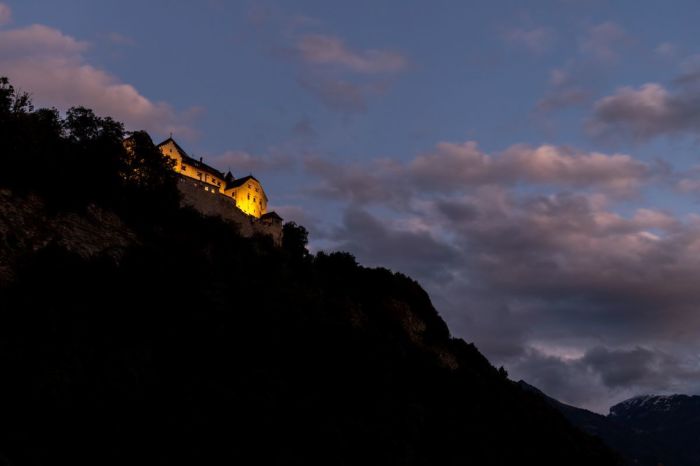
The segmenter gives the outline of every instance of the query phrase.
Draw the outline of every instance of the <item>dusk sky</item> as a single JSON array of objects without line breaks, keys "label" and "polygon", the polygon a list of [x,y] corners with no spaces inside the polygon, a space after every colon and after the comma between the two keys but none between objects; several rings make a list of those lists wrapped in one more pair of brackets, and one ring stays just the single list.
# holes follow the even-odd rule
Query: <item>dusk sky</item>
[{"label": "dusk sky", "polygon": [[157,143],[171,134],[189,153],[239,177],[252,173],[264,184],[272,210],[309,228],[313,250],[349,250],[363,265],[387,267],[414,277],[424,286],[454,335],[474,343],[497,366],[504,365],[514,380],[522,378],[561,401],[605,413],[611,404],[637,394],[700,393],[700,35],[700,4],[696,1],[543,0],[539,1],[222,1],[85,1],[25,0],[0,3],[0,70],[18,89],[30,91],[37,106],[83,105],[124,122],[129,130],[146,129]]}]

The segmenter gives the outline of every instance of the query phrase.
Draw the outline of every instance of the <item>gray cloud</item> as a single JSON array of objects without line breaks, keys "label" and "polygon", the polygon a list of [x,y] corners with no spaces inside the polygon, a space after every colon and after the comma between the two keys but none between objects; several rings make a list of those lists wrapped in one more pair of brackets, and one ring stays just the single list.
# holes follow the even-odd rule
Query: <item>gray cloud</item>
[{"label": "gray cloud", "polygon": [[316,97],[327,107],[332,110],[347,114],[358,113],[363,113],[367,111],[367,96],[371,94],[372,88],[351,82],[347,80],[338,78],[314,75],[300,77],[298,81],[302,88],[303,88]]},{"label": "gray cloud", "polygon": [[[646,140],[657,136],[679,134],[697,134],[700,129],[700,89],[696,86],[684,86],[671,90],[659,84],[647,83],[638,88],[625,87],[618,90],[615,94],[603,98],[596,102],[593,115],[587,123],[587,129],[593,136],[612,138],[627,137],[639,140]],[[687,84],[697,80],[686,74],[683,78]]]},{"label": "gray cloud", "polygon": [[637,394],[658,393],[673,393],[680,388],[695,385],[700,381],[700,369],[697,364],[660,350],[641,346],[614,348],[603,346],[594,346],[581,355],[573,357],[547,354],[535,348],[530,347],[513,367],[514,376],[527,375],[529,382],[539,387],[544,387],[547,394],[567,403],[586,406],[604,414],[612,404]]},{"label": "gray cloud", "polygon": [[[387,227],[388,219],[381,219],[360,208],[350,206],[344,213],[342,224],[332,233],[331,238],[336,240],[338,249],[350,251],[365,259],[365,264],[379,266],[390,264],[398,270],[411,270],[422,276],[437,280],[445,279],[444,275],[449,269],[449,264],[455,265],[459,254],[452,246],[435,238],[430,230],[410,227],[396,228]],[[435,264],[442,264],[439,268]]]},{"label": "gray cloud", "polygon": [[454,333],[474,342],[492,361],[564,401],[601,411],[611,404],[631,395],[675,390],[690,391],[700,383],[696,370],[684,361],[684,354],[695,347],[700,324],[700,289],[695,285],[700,279],[700,220],[680,218],[662,210],[640,207],[624,215],[616,211],[616,193],[652,182],[655,169],[628,156],[582,153],[568,148],[515,146],[495,155],[483,154],[474,143],[441,145],[405,164],[378,159],[367,164],[339,165],[319,159],[307,162],[306,170],[321,179],[317,193],[349,202],[341,223],[322,239],[355,254],[363,264],[387,266],[414,276],[425,285]]}]

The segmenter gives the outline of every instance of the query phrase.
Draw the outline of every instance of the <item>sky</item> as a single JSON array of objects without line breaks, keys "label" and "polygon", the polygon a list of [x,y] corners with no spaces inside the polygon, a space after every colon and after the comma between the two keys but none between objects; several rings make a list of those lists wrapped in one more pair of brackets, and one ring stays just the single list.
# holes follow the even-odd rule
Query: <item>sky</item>
[{"label": "sky", "polygon": [[700,5],[696,1],[606,0],[376,1],[130,1],[25,0],[0,2],[0,71],[18,88],[31,93],[36,106],[86,106],[124,122],[130,130],[146,129],[157,143],[171,134],[189,153],[239,177],[252,173],[263,183],[273,210],[309,229],[312,249],[351,251],[363,265],[382,266],[414,276],[426,289],[454,335],[474,343],[497,366],[503,365],[514,380],[524,379],[559,400],[603,413],[614,403],[639,394],[700,393],[700,170],[698,155],[700,128]]}]

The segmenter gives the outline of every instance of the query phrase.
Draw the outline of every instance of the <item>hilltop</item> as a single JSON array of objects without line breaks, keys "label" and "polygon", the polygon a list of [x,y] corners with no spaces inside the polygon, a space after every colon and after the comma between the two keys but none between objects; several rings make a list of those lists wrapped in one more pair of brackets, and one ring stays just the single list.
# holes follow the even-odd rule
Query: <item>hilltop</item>
[{"label": "hilltop", "polygon": [[348,252],[308,254],[306,229],[293,223],[286,224],[280,248],[265,236],[242,237],[230,223],[181,207],[172,172],[150,140],[144,136],[128,158],[122,146],[123,126],[79,107],[61,118],[55,110],[33,110],[27,96],[17,96],[6,81],[0,85],[0,158],[5,168],[0,174],[0,329],[0,463],[17,466],[59,464],[203,464],[344,465],[367,464],[426,465],[469,464],[617,464],[617,457],[599,441],[575,428],[549,404],[510,381],[504,370],[494,368],[473,345],[452,336],[424,290],[410,277],[381,268],[362,268]]}]

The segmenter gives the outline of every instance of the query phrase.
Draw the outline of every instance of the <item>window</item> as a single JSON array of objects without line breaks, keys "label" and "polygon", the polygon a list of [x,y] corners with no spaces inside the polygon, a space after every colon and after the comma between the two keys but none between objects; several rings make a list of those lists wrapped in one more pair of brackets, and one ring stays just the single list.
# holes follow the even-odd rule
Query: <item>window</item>
[{"label": "window", "polygon": [[183,172],[186,171],[187,168],[186,165],[183,164],[182,166],[182,170]]},{"label": "window", "polygon": [[256,198],[254,196],[253,200],[254,204],[256,202]]},{"label": "window", "polygon": [[250,184],[248,184],[248,188],[251,189],[252,189],[252,185]]},{"label": "window", "polygon": [[247,194],[247,199],[250,200],[250,193]]},{"label": "window", "polygon": [[202,174],[201,172],[197,172],[197,175],[201,181],[202,178]]}]

